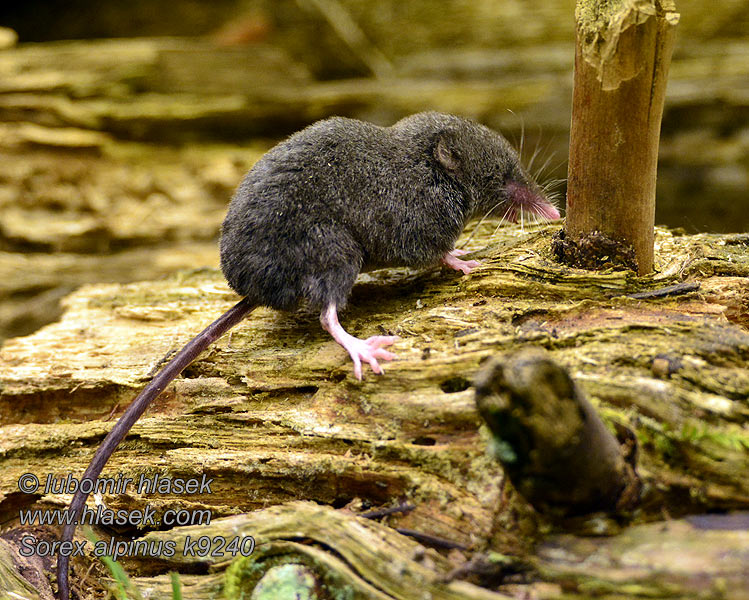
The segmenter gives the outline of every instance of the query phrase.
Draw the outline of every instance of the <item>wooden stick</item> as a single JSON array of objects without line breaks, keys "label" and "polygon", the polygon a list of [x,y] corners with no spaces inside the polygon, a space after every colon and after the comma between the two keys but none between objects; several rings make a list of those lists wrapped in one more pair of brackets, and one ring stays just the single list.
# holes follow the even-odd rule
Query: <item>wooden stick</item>
[{"label": "wooden stick", "polygon": [[611,2],[596,0],[578,0],[576,11],[577,34],[568,180],[567,217],[564,231],[573,243],[598,231],[633,248],[638,274],[652,272],[654,257],[655,186],[660,129],[668,70],[673,47],[675,26],[679,18],[672,0],[622,0]]}]

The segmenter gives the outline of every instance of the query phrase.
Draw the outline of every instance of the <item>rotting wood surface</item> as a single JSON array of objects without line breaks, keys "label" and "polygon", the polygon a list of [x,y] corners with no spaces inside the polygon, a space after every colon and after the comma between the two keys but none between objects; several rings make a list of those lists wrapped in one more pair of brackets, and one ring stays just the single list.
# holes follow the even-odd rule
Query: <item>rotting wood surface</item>
[{"label": "rotting wood surface", "polygon": [[[749,437],[746,430],[749,390],[749,256],[747,235],[678,236],[659,229],[656,238],[657,274],[642,279],[627,271],[589,272],[556,265],[550,258],[549,242],[558,225],[522,233],[485,224],[472,243],[485,263],[468,277],[435,269],[422,272],[387,270],[362,275],[342,320],[353,334],[398,333],[397,360],[387,365],[385,376],[355,381],[346,353],[322,331],[315,314],[282,314],[260,308],[184,372],[136,425],[104,472],[136,478],[143,473],[187,478],[214,477],[213,493],[200,496],[104,496],[111,508],[209,508],[216,518],[302,499],[333,506],[384,506],[406,499],[417,508],[406,515],[388,517],[388,523],[453,540],[471,547],[520,554],[530,551],[539,534],[537,517],[504,482],[500,468],[488,457],[469,381],[486,358],[527,346],[542,346],[570,372],[607,422],[618,421],[635,431],[640,443],[639,471],[647,487],[640,520],[749,506]],[[28,337],[10,340],[0,351],[0,517],[10,525],[21,506],[62,507],[67,498],[51,495],[40,498],[18,494],[16,483],[22,473],[80,474],[112,423],[107,417],[119,414],[168,353],[176,349],[236,301],[216,270],[197,270],[163,281],[86,287],[67,298],[64,318]],[[632,299],[626,295],[686,281],[700,283],[699,291],[653,299]],[[468,553],[452,552],[452,560],[458,565]]]}]

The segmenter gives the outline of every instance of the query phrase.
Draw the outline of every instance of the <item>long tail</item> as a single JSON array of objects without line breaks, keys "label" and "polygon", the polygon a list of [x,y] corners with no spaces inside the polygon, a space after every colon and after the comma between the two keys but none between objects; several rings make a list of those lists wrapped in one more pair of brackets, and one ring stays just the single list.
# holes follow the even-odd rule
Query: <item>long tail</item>
[{"label": "long tail", "polygon": [[[198,357],[201,352],[239,322],[257,306],[245,298],[213,322],[183,347],[165,367],[159,372],[130,405],[106,437],[97,450],[90,464],[81,478],[95,480],[100,474],[112,453],[153,400],[160,395],[167,385]],[[69,520],[62,531],[61,542],[72,541],[78,519],[89,494],[82,491],[79,486],[68,509]],[[58,600],[69,600],[69,589],[68,574],[69,556],[58,554],[57,566]]]}]

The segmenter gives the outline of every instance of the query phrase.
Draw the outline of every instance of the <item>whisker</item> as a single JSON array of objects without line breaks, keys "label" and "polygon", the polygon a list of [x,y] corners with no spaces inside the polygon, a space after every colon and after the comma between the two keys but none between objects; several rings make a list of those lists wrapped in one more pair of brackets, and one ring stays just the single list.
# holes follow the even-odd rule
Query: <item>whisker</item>
[{"label": "whisker", "polygon": [[546,181],[541,187],[542,191],[546,192],[554,190],[554,188],[559,188],[568,180],[565,178],[561,179],[551,179]]},{"label": "whisker", "polygon": [[500,227],[502,223],[509,220],[508,218],[510,214],[515,208],[515,207],[512,203],[508,203],[508,205],[499,222],[496,229],[495,230],[494,234],[496,234]]},{"label": "whisker", "polygon": [[486,212],[477,223],[473,228],[467,239],[463,242],[460,248],[465,247],[469,243],[476,233],[478,229],[489,217],[492,213],[503,201],[499,201]]},{"label": "whisker", "polygon": [[[557,163],[552,167],[551,166],[550,172],[554,172],[566,162],[566,159],[563,159]],[[545,164],[538,172],[536,176],[540,178],[544,169],[546,165]],[[550,158],[554,158],[552,157],[556,154],[555,152],[551,154]]]},{"label": "whisker", "polygon": [[508,205],[503,215],[500,219],[496,227],[492,233],[490,237],[492,237],[496,235],[499,230],[499,229],[509,213],[509,212],[512,208],[512,205]]},{"label": "whisker", "polygon": [[507,111],[515,117],[519,121],[521,129],[520,134],[520,142],[518,146],[517,141],[514,131],[512,137],[513,141],[512,145],[517,151],[518,157],[521,163],[521,164],[525,164],[522,158],[524,150],[525,132],[525,126],[524,117],[516,113],[511,109],[508,108]]},{"label": "whisker", "polygon": [[562,190],[560,189],[548,190],[544,190],[542,189],[543,194],[546,198],[548,200],[554,200],[560,198],[562,194]]},{"label": "whisker", "polygon": [[501,226],[502,221],[501,219],[497,226],[492,233],[490,237],[494,237],[498,232]]},{"label": "whisker", "polygon": [[[512,144],[514,148],[518,148],[517,138],[514,129],[511,133],[512,139]],[[507,111],[515,117],[518,118],[518,116],[512,111],[513,110],[508,108]]]},{"label": "whisker", "polygon": [[534,181],[540,178],[544,171],[548,166],[551,161],[553,160],[555,153],[551,153],[548,157],[537,171],[533,174]]},{"label": "whisker", "polygon": [[528,163],[527,168],[528,172],[531,172],[534,163],[540,151],[541,133],[539,125],[539,135],[537,139],[533,154],[532,154],[531,158]]}]

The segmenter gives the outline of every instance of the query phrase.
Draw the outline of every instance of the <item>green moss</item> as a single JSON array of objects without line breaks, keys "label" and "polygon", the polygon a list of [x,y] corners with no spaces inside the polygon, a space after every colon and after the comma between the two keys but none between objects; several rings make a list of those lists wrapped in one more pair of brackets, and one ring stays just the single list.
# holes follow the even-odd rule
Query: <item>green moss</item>
[{"label": "green moss", "polygon": [[354,600],[359,597],[353,588],[335,574],[320,566],[310,557],[295,552],[275,554],[278,549],[268,547],[252,556],[235,558],[225,571],[223,597],[227,600]]},{"label": "green moss", "polygon": [[233,560],[225,572],[224,577],[224,597],[228,600],[233,600],[241,598],[249,598],[249,595],[263,573],[264,567],[250,556],[248,557],[239,557]]},{"label": "green moss", "polygon": [[316,592],[316,583],[314,575],[302,565],[292,564],[286,564],[269,569],[263,576],[252,591],[251,600],[316,600],[320,597]]},{"label": "green moss", "polygon": [[724,448],[732,449],[738,451],[749,450],[749,435],[744,434],[737,432],[731,432],[723,430],[718,430],[694,423],[685,423],[677,434],[678,440],[695,445],[699,445],[705,441],[715,444]]},{"label": "green moss", "polygon": [[575,11],[576,19],[581,32],[585,34],[591,34],[606,28],[607,24],[611,22],[613,15],[622,10],[626,3],[626,0],[578,0]]}]

